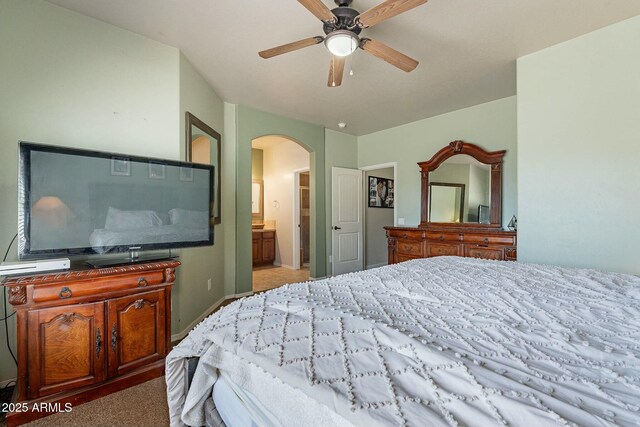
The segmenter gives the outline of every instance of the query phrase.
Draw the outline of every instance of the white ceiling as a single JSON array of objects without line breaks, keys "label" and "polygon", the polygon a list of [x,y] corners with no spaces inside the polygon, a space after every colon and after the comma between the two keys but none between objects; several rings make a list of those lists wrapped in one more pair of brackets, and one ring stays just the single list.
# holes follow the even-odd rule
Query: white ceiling
[{"label": "white ceiling", "polygon": [[[295,0],[50,0],[50,2],[129,30],[180,49],[223,99],[339,130],[336,123],[347,122],[346,133],[360,135],[516,94],[516,58],[639,14],[640,0],[435,0],[364,31],[361,35],[378,40],[421,61],[416,71],[407,74],[359,49],[352,57],[353,77],[348,77],[349,61],[342,87],[330,88],[326,86],[330,55],[322,44],[266,60],[259,57],[258,51],[312,36],[323,35],[321,22]],[[352,7],[362,12],[382,0],[354,0]],[[322,0],[329,8],[335,5],[332,0]]]}]

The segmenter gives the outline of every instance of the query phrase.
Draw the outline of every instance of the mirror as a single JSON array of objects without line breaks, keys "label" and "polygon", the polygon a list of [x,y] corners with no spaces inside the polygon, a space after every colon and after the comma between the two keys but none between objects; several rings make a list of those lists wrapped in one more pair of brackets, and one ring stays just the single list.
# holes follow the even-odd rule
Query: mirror
[{"label": "mirror", "polygon": [[251,202],[252,209],[252,219],[256,219],[263,220],[264,205],[263,198],[263,180],[252,180],[252,204]]},{"label": "mirror", "polygon": [[464,211],[465,199],[465,184],[443,183],[431,183],[430,196],[430,212],[429,217],[431,222],[456,222],[454,223],[464,222],[465,210]]},{"label": "mirror", "polygon": [[214,185],[212,197],[213,203],[213,224],[221,224],[221,135],[192,114],[187,111],[185,124],[186,134],[186,160],[194,163],[209,164],[214,166]]},{"label": "mirror", "polygon": [[484,228],[500,228],[502,219],[502,165],[506,150],[490,152],[476,145],[459,140],[452,142],[434,154],[430,160],[419,163],[422,178],[421,195],[421,218],[420,227],[428,228],[432,223],[440,226]]},{"label": "mirror", "polygon": [[[429,174],[430,187],[429,221],[441,223],[481,223],[480,212],[484,210],[480,207],[488,207],[490,203],[490,166],[482,163],[468,155],[456,155],[446,160]],[[481,218],[486,223],[487,219]]]}]

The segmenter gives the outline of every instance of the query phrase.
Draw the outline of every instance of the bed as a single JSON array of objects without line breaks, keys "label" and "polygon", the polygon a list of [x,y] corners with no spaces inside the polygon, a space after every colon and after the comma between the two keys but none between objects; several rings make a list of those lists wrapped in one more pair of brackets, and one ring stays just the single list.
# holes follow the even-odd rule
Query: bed
[{"label": "bed", "polygon": [[209,228],[205,227],[199,228],[186,227],[177,225],[160,225],[158,226],[119,230],[99,229],[94,229],[89,238],[90,244],[96,253],[106,253],[119,246],[149,244],[166,243],[206,241],[209,237]]},{"label": "bed", "polygon": [[508,425],[516,426],[574,425],[583,426],[640,426],[640,277],[588,270],[454,257],[439,257],[416,260],[313,282],[293,284],[236,301],[203,321],[168,355],[166,379],[171,425],[380,426]]}]

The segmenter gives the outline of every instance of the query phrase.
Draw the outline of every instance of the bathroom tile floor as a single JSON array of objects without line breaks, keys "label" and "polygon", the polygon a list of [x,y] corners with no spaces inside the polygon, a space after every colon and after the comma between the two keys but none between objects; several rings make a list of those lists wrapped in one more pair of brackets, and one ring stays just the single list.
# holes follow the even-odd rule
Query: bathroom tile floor
[{"label": "bathroom tile floor", "polygon": [[309,280],[309,268],[305,267],[299,270],[292,270],[288,268],[280,267],[270,265],[268,266],[257,267],[253,269],[253,292],[260,292],[276,288],[286,284],[300,282]]}]

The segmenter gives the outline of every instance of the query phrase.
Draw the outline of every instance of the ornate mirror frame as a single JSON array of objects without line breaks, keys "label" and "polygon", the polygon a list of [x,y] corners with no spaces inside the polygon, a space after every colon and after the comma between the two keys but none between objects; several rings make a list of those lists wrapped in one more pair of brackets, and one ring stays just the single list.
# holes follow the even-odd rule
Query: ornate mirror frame
[{"label": "ornate mirror frame", "polygon": [[[421,171],[421,215],[420,228],[427,228],[431,227],[489,229],[500,229],[502,222],[502,165],[506,150],[490,152],[476,145],[459,140],[450,143],[435,154],[430,160],[418,163]],[[429,173],[435,170],[445,161],[451,157],[463,154],[469,155],[482,163],[490,165],[491,173],[490,200],[490,224],[468,223],[435,223],[429,222],[429,206],[430,196]]]},{"label": "ornate mirror frame", "polygon": [[215,142],[210,150],[217,152],[217,164],[213,165],[215,177],[214,181],[213,206],[213,224],[221,224],[221,166],[221,135],[212,128],[189,112],[185,112],[185,123],[186,161],[192,162],[192,144],[193,140],[192,135],[192,126],[194,126],[212,138]]}]

